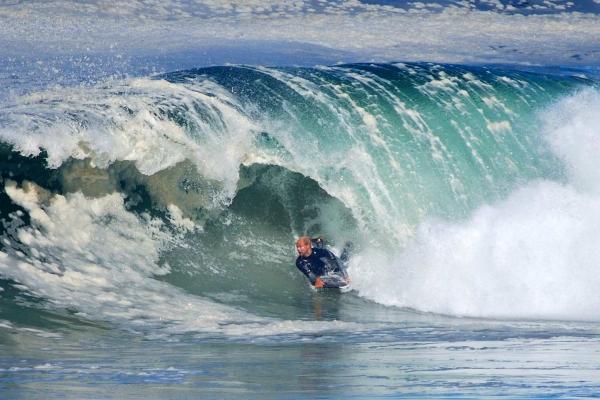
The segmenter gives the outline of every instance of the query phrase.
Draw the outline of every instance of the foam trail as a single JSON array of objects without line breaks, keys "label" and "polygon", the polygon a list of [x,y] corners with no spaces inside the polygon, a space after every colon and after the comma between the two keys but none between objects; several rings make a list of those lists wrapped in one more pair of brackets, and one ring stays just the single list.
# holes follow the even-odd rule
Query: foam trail
[{"label": "foam trail", "polygon": [[478,208],[467,221],[454,223],[431,219],[420,225],[413,240],[400,255],[391,258],[381,255],[371,255],[370,259],[379,260],[379,266],[374,262],[364,267],[364,273],[356,274],[355,286],[362,295],[384,304],[418,309],[424,311],[454,315],[480,317],[580,320],[600,321],[600,298],[596,295],[600,282],[598,271],[600,260],[600,199],[598,193],[598,167],[600,134],[596,109],[600,106],[600,96],[597,90],[590,89],[564,99],[540,116],[544,123],[543,132],[554,150],[567,167],[569,178],[566,184],[544,180],[533,182],[515,191],[504,201]]}]

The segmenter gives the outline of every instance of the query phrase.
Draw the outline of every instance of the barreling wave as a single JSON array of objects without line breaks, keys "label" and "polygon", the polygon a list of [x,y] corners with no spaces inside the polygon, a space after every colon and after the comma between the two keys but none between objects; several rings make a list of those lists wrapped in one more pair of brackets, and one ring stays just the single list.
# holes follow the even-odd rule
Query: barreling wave
[{"label": "barreling wave", "polygon": [[[570,106],[556,105],[559,98],[594,97],[593,83],[584,79],[487,68],[424,64],[363,64],[315,68],[213,67],[98,85],[49,89],[7,100],[0,111],[3,228],[0,258],[3,291],[13,287],[42,299],[45,307],[74,310],[78,316],[136,327],[168,327],[174,331],[253,332],[271,333],[336,328],[334,323],[281,323],[282,317],[305,318],[295,305],[304,292],[301,276],[291,269],[293,237],[300,234],[324,234],[336,247],[351,239],[359,246],[351,268],[358,294],[385,304],[451,314],[480,316],[564,318],[589,307],[577,317],[592,318],[593,301],[579,308],[567,301],[558,315],[544,305],[510,314],[510,305],[497,299],[507,291],[526,303],[532,299],[512,287],[511,277],[498,287],[488,286],[494,301],[482,302],[478,288],[482,280],[491,282],[515,261],[510,258],[493,263],[480,253],[503,242],[476,222],[489,205],[500,204],[490,218],[503,220],[509,238],[514,225],[505,222],[525,211],[507,206],[516,195],[534,203],[544,184],[566,189],[574,178],[558,139],[548,140],[562,120],[549,127],[547,109],[557,108],[568,115]],[[461,229],[483,232],[481,240],[460,245],[467,235]],[[582,162],[576,173],[586,175],[596,162]],[[463,258],[449,264],[449,255],[458,248]],[[448,266],[457,273],[456,282],[448,278]]]}]

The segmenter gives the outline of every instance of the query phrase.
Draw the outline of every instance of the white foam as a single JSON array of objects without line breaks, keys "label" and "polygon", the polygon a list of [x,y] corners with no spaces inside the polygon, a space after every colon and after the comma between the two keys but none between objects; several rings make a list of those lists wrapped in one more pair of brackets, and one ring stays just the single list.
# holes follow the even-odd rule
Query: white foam
[{"label": "white foam", "polygon": [[305,43],[327,47],[320,52],[331,57],[331,48],[345,51],[353,58],[415,61],[420,60],[451,62],[499,62],[588,64],[598,62],[598,53],[593,50],[600,36],[600,26],[596,15],[571,12],[559,2],[548,1],[528,10],[553,11],[551,15],[523,15],[510,13],[510,8],[494,7],[492,11],[477,11],[471,1],[442,8],[437,5],[421,5],[417,2],[408,2],[401,7],[367,4],[356,1],[327,1],[316,7],[313,1],[276,2],[258,1],[243,6],[233,1],[203,1],[183,2],[176,0],[151,5],[144,1],[119,1],[107,5],[105,1],[95,0],[81,4],[57,0],[50,6],[42,2],[22,2],[0,6],[0,37],[4,38],[6,51],[21,55],[25,52],[47,51],[57,54],[105,52],[120,55],[136,52],[159,54],[164,51],[183,49],[196,46],[220,46],[226,41],[237,44],[260,41],[265,42]]},{"label": "white foam", "polygon": [[[140,172],[149,176],[187,159],[194,163],[203,177],[221,182],[224,190],[223,198],[230,198],[236,187],[239,165],[250,147],[256,128],[251,120],[242,113],[241,107],[229,92],[208,80],[200,80],[187,84],[172,84],[166,81],[150,79],[136,79],[129,81],[111,82],[106,86],[78,88],[56,88],[15,99],[4,107],[1,113],[0,136],[3,142],[12,143],[23,155],[38,155],[42,149],[46,150],[49,167],[56,168],[70,158],[80,159],[89,158],[93,166],[103,168],[118,160],[133,161]],[[177,124],[165,115],[166,112],[185,112],[189,129]],[[188,111],[202,108],[202,115]]]},{"label": "white foam", "polygon": [[[168,234],[160,222],[147,217],[141,218],[125,211],[122,196],[115,194],[95,199],[87,199],[78,192],[67,197],[56,195],[45,205],[38,203],[40,191],[33,187],[28,191],[18,188],[13,184],[7,184],[6,191],[13,201],[27,209],[31,218],[31,225],[18,230],[29,234],[28,248],[37,250],[38,257],[33,257],[33,253],[21,256],[3,253],[0,259],[0,273],[4,276],[17,281],[31,293],[45,299],[56,307],[76,309],[89,318],[129,324],[139,327],[171,324],[176,329],[187,323],[199,330],[214,330],[219,321],[236,316],[235,310],[226,309],[204,300],[190,296],[150,277],[167,273],[169,269],[158,265],[159,249],[170,241]],[[57,268],[48,269],[48,262],[56,262]]]},{"label": "white foam", "polygon": [[487,121],[486,125],[487,129],[493,133],[496,133],[509,132],[512,130],[511,125],[509,121],[497,121],[493,122],[491,121]]},{"label": "white foam", "polygon": [[4,328],[11,329],[13,328],[13,326],[11,322],[6,320],[0,320],[0,328]]},{"label": "white foam", "polygon": [[[16,237],[27,237],[27,254],[15,250],[16,242],[0,253],[0,275],[19,283],[19,288],[43,299],[52,307],[75,309],[80,317],[114,323],[127,329],[139,330],[155,335],[189,332],[216,333],[234,336],[257,336],[321,332],[325,331],[357,329],[357,324],[338,322],[326,322],[282,321],[259,317],[231,307],[224,306],[184,292],[178,288],[152,278],[169,273],[169,266],[159,264],[160,250],[178,243],[171,243],[176,237],[161,222],[144,215],[136,216],[125,209],[123,198],[117,193],[93,199],[86,198],[80,193],[50,196],[32,183],[21,189],[9,181],[4,188],[12,201],[25,208],[31,219],[30,224],[19,228]],[[11,328],[12,324],[0,322],[0,326]]]},{"label": "white foam", "polygon": [[384,304],[454,315],[481,317],[530,318],[600,321],[600,299],[597,295],[600,279],[597,269],[600,262],[600,199],[598,191],[598,161],[600,157],[600,133],[597,112],[600,102],[600,94],[595,90],[587,90],[559,102],[541,116],[545,120],[544,133],[554,150],[567,166],[570,178],[568,183],[541,181],[528,184],[512,193],[506,200],[477,209],[468,220],[458,223],[430,220],[420,225],[415,237],[402,253],[393,256],[378,254],[365,254],[362,259],[371,261],[361,264],[359,273],[354,274],[353,286],[364,296]]},{"label": "white foam", "polygon": [[569,97],[563,100],[543,116],[548,139],[554,152],[563,160],[568,170],[570,181],[580,192],[592,192],[596,194],[600,193],[600,170],[598,161],[600,156],[600,115],[598,111],[600,103],[600,92],[591,89],[582,91],[578,95]]},{"label": "white foam", "polygon": [[61,368],[57,366],[50,363],[44,363],[46,364],[42,364],[34,366],[33,369],[38,370],[50,370],[57,369]]},{"label": "white foam", "polygon": [[38,329],[22,327],[15,326],[9,321],[4,320],[0,320],[0,328],[11,330],[15,332],[22,332],[35,335],[39,337],[46,338],[57,339],[62,338],[62,334],[54,332],[50,332]]},{"label": "white foam", "polygon": [[187,231],[193,231],[202,228],[197,225],[190,219],[184,217],[182,212],[179,207],[173,204],[169,204],[167,208],[169,212],[170,218],[171,223],[176,226],[181,228]]}]

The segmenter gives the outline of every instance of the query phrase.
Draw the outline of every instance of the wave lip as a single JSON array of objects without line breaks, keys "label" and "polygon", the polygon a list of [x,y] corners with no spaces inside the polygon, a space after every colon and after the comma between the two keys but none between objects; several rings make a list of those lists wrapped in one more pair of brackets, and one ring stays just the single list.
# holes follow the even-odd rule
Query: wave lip
[{"label": "wave lip", "polygon": [[[233,172],[223,167],[225,159],[232,158],[232,164],[236,166],[240,164],[243,152],[252,138],[253,124],[241,111],[239,106],[230,94],[208,80],[204,80],[195,84],[174,84],[161,80],[142,78],[128,82],[122,82],[107,86],[58,89],[25,96],[17,103],[7,104],[2,113],[3,126],[0,132],[4,142],[10,143],[24,155],[34,156],[45,150],[49,168],[57,168],[70,158],[91,160],[94,167],[105,168],[116,161],[132,161],[143,175],[152,175],[187,159],[195,163],[207,178],[228,182]],[[219,160],[215,159],[215,154],[219,154]]]}]

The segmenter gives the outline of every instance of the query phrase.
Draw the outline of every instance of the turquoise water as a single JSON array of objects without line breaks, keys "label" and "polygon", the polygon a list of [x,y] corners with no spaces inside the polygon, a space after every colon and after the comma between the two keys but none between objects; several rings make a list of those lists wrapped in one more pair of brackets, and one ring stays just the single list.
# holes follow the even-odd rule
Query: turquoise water
[{"label": "turquoise water", "polygon": [[[597,109],[600,99],[595,81],[582,77],[499,68],[420,63],[390,63],[305,67],[218,66],[79,86],[51,87],[5,97],[0,108],[1,212],[0,271],[0,387],[5,398],[214,398],[551,397],[592,397],[598,390],[598,301],[596,294],[600,215],[597,164]],[[335,252],[348,240],[357,244],[349,269],[355,291],[347,294],[312,292],[294,265],[294,238],[303,234],[324,235]]]}]

